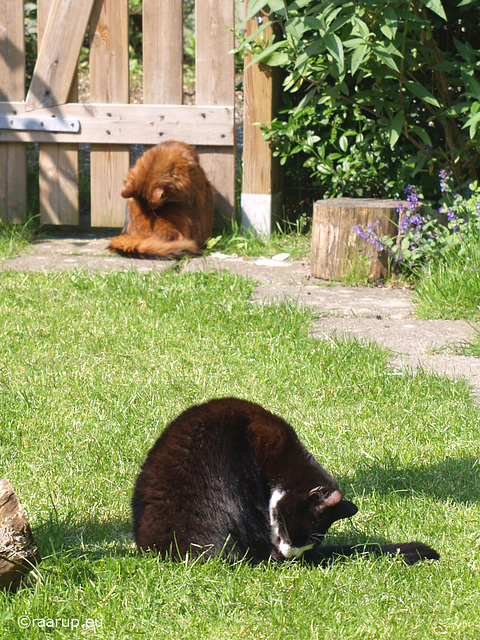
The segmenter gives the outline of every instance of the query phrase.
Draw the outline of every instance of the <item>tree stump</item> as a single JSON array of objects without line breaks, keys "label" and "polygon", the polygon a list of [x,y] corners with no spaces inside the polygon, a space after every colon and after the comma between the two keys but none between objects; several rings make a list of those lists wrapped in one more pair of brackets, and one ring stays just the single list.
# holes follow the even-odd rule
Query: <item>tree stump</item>
[{"label": "tree stump", "polygon": [[[396,200],[337,198],[318,201],[314,203],[312,236],[311,274],[316,277],[331,280],[341,280],[355,262],[364,264],[370,279],[374,281],[385,277],[388,272],[388,258],[384,251],[378,251],[376,246],[358,237],[354,230],[354,226],[359,225],[366,229],[369,224],[375,225],[376,234],[381,237],[385,235],[396,238],[398,231],[398,215],[397,208],[401,201]],[[405,206],[405,201],[400,203]]]},{"label": "tree stump", "polygon": [[0,587],[5,588],[16,589],[20,583],[21,579],[32,569],[33,565],[42,561],[24,511],[8,479],[0,479]]}]

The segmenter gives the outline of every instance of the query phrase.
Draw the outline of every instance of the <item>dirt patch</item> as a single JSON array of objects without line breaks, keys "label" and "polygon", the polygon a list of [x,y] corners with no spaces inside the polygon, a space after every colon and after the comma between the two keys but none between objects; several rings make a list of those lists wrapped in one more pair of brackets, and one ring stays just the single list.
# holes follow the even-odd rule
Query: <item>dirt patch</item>
[{"label": "dirt patch", "polygon": [[[408,370],[423,367],[438,374],[465,378],[470,382],[475,399],[480,399],[480,358],[455,355],[451,348],[470,339],[475,330],[464,321],[437,320],[420,320],[413,317],[415,294],[408,290],[381,287],[363,288],[346,287],[311,278],[308,259],[294,261],[287,259],[244,258],[216,254],[192,259],[181,267],[185,271],[218,271],[226,269],[230,272],[249,277],[257,282],[253,296],[260,302],[279,302],[288,300],[314,308],[318,313],[311,334],[320,339],[335,335],[351,335],[361,339],[376,341],[391,350],[393,366]],[[46,272],[75,269],[124,271],[134,268],[141,272],[160,271],[172,268],[176,263],[158,260],[130,260],[108,252],[107,247],[109,239],[118,233],[119,229],[84,232],[59,229],[33,243],[29,251],[0,263],[0,270],[42,271]]]}]

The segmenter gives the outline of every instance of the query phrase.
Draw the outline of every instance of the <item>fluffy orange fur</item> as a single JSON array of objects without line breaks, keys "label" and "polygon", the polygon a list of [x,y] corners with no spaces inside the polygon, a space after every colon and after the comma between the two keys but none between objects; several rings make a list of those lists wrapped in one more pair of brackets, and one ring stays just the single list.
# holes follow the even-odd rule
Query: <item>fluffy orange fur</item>
[{"label": "fluffy orange fur", "polygon": [[156,256],[168,258],[179,257],[185,254],[200,254],[206,240],[211,236],[213,216],[213,188],[199,164],[198,154],[192,147],[184,143],[175,141],[167,141],[149,150],[139,158],[126,177],[121,195],[128,199],[125,225],[120,235],[111,239],[109,250],[132,257],[143,257]]}]

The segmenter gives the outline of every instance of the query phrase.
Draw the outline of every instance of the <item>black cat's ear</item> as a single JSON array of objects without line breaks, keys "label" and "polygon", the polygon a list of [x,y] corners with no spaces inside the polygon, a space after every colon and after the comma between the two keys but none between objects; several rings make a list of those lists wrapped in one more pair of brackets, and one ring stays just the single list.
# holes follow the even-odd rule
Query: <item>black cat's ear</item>
[{"label": "black cat's ear", "polygon": [[350,518],[358,512],[358,507],[353,502],[346,500],[342,499],[340,503],[336,506],[335,511],[335,516],[337,520],[343,519]]},{"label": "black cat's ear", "polygon": [[323,486],[319,486],[312,489],[309,493],[309,497],[318,496],[319,502],[316,507],[316,509],[319,513],[323,511],[328,508],[334,507],[342,502],[343,496],[341,492],[337,487]]}]

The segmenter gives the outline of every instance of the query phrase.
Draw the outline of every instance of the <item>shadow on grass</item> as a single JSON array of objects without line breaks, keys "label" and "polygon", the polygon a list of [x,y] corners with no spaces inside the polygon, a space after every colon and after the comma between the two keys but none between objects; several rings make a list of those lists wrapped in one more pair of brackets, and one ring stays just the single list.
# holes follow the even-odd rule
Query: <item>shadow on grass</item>
[{"label": "shadow on grass", "polygon": [[[348,497],[355,500],[354,494],[367,495],[372,492],[385,497],[392,494],[407,497],[422,495],[456,503],[465,503],[478,501],[480,494],[479,460],[472,455],[458,459],[448,458],[438,463],[429,465],[414,465],[403,467],[393,458],[381,462],[373,461],[350,476],[342,476],[338,481]],[[86,579],[95,580],[98,576],[97,571],[90,567],[92,562],[133,558],[139,554],[134,546],[130,518],[114,518],[110,520],[101,520],[94,518],[79,522],[74,511],[62,520],[53,512],[49,519],[34,526],[34,534],[43,558],[52,560],[56,571],[65,571],[81,583]],[[348,544],[361,545],[367,543],[384,546],[392,541],[375,536],[375,541],[359,533],[349,536]],[[334,527],[329,534],[325,544],[346,543],[345,534],[335,535]]]},{"label": "shadow on grass", "polygon": [[353,491],[359,495],[374,492],[382,497],[393,493],[407,497],[414,495],[423,495],[457,503],[477,502],[480,498],[480,460],[472,455],[457,459],[451,457],[434,464],[402,466],[393,458],[382,461],[373,461],[350,476],[344,476],[339,479],[340,486],[344,488],[351,487]]},{"label": "shadow on grass", "polygon": [[133,539],[131,523],[130,519],[116,518],[109,520],[101,520],[94,518],[85,521],[77,521],[75,513],[70,513],[63,519],[58,518],[53,512],[48,520],[35,526],[33,532],[43,558],[51,555],[67,553],[71,557],[82,557],[86,555],[92,558],[97,558],[115,555],[128,556],[135,552],[133,545]]}]

